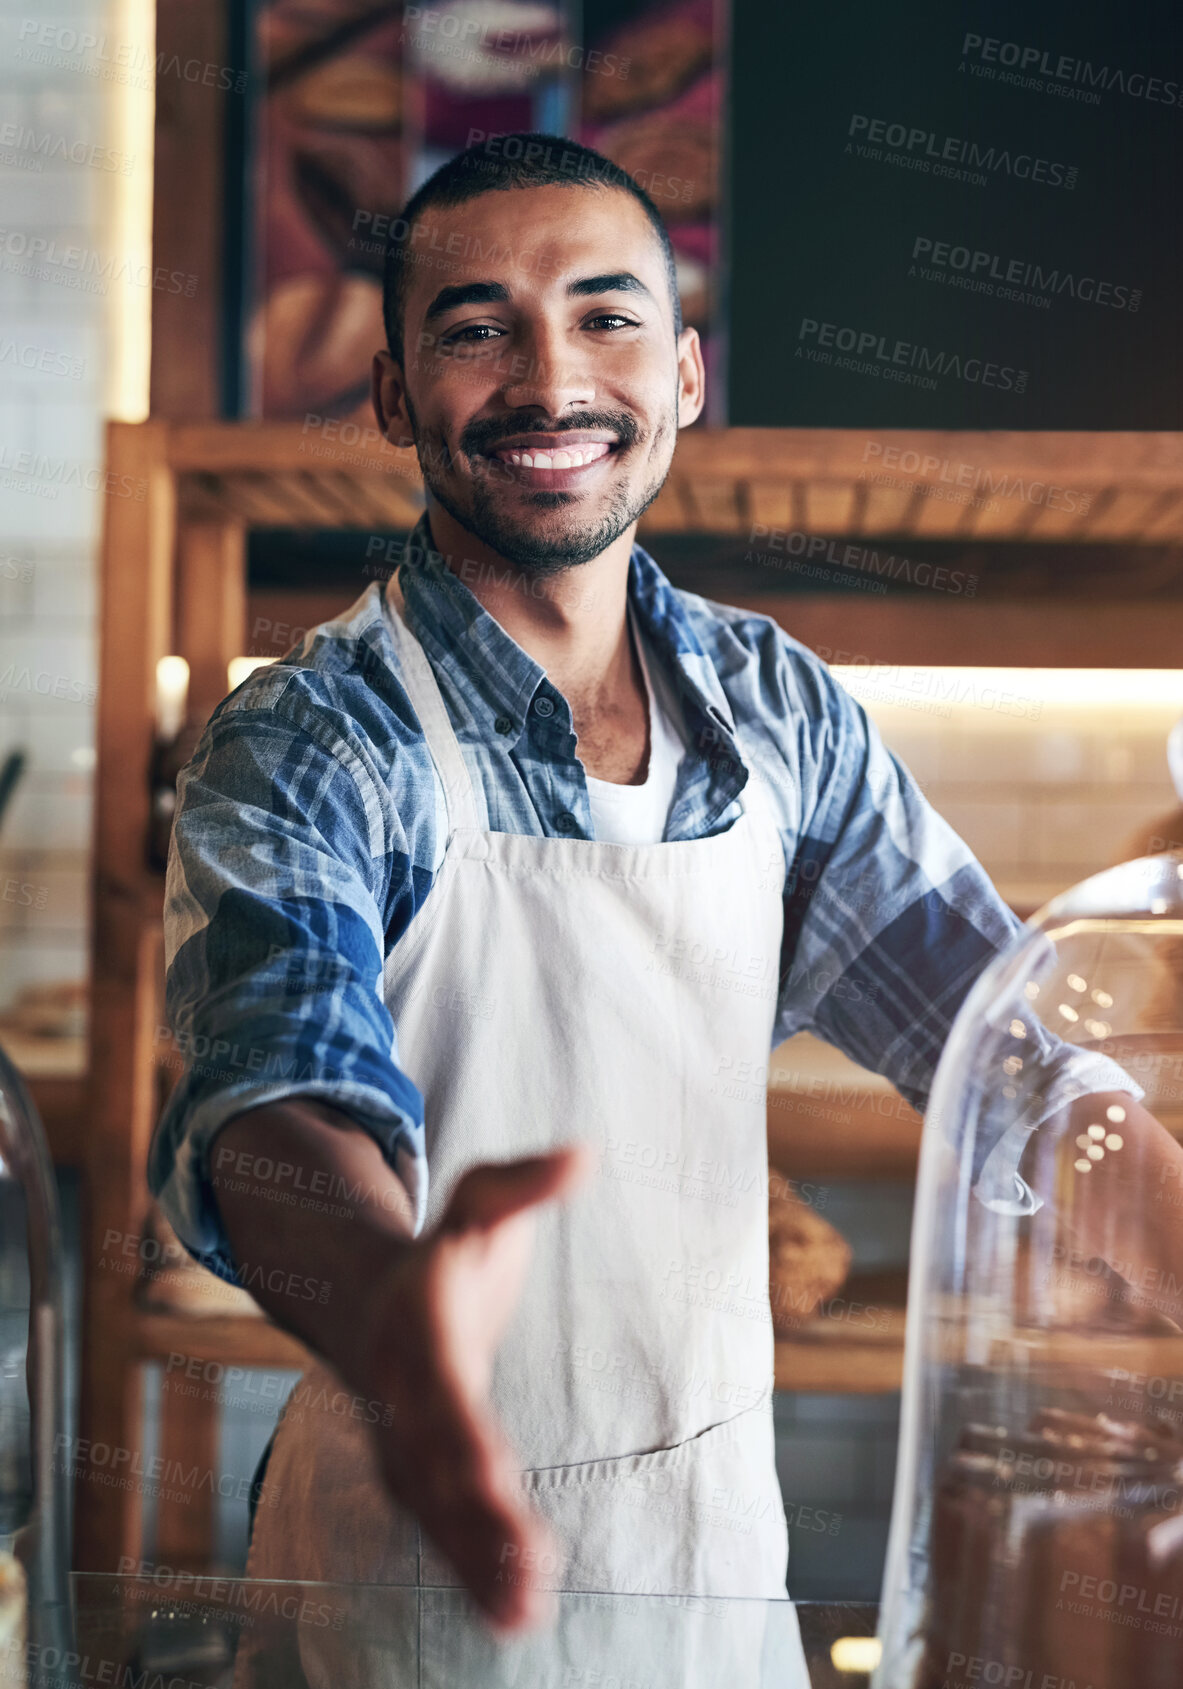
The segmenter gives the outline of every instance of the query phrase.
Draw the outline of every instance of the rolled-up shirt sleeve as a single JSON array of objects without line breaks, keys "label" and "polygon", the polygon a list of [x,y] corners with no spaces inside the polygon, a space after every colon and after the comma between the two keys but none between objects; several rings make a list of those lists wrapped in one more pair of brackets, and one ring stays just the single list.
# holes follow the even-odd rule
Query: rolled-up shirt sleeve
[{"label": "rolled-up shirt sleeve", "polygon": [[[1022,927],[964,841],[927,801],[909,771],[888,749],[862,707],[812,655],[804,666],[797,655],[795,683],[800,689],[799,725],[792,749],[799,762],[803,804],[800,834],[788,856],[776,1040],[805,1029],[885,1078],[920,1112],[926,1108],[937,1065],[959,1008],[987,965],[1011,944]],[[1018,1163],[1030,1134],[1044,1118],[1077,1095],[1120,1088],[1141,1099],[1142,1091],[1117,1064],[1100,1055],[1073,1048],[1047,1033],[1039,1041],[1044,1082],[1039,1110],[993,1107],[974,1150],[978,1194],[1000,1206],[1019,1196]]]},{"label": "rolled-up shirt sleeve", "polygon": [[220,1219],[210,1146],[223,1123],[246,1108],[300,1094],[329,1101],[371,1134],[406,1187],[421,1226],[427,1183],[422,1095],[398,1064],[396,1031],[383,999],[384,910],[390,906],[390,805],[363,746],[352,741],[284,674],[261,671],[217,708],[181,776],[167,873],[164,912],[167,1027],[158,1028],[158,1058],[180,1074],[153,1134],[148,1167],[149,1185],[184,1245],[210,1270],[234,1279],[235,1267]]}]

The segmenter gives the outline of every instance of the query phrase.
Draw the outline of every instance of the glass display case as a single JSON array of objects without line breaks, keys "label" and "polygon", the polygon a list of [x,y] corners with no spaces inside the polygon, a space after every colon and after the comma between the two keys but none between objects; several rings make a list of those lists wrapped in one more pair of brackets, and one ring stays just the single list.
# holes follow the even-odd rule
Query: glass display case
[{"label": "glass display case", "polygon": [[[56,1185],[40,1120],[18,1071],[0,1049],[0,1689],[26,1684],[25,1655],[28,1649],[54,1648],[59,1655],[72,1657],[72,1617],[68,1570],[69,1437],[66,1432],[64,1251]],[[71,1669],[66,1666],[62,1682],[72,1689]]]},{"label": "glass display case", "polygon": [[1183,1681],[1183,1155],[1175,1136],[1183,1127],[1183,859],[1168,855],[1136,860],[1097,875],[1047,904],[983,973],[961,1007],[939,1065],[924,1128],[911,1256],[903,1407],[894,1508],[881,1605],[883,1651],[875,1689],[960,1689],[967,1684],[1152,1689]]},{"label": "glass display case", "polygon": [[874,1651],[875,1605],[626,1595],[558,1595],[551,1627],[508,1643],[494,1640],[459,1589],[263,1582],[187,1574],[156,1566],[123,1575],[75,1574],[71,1581],[77,1620],[77,1643],[69,1660],[56,1646],[29,1646],[28,1681],[39,1689],[107,1684],[132,1689],[389,1689],[695,1689],[864,1689],[868,1656]]}]

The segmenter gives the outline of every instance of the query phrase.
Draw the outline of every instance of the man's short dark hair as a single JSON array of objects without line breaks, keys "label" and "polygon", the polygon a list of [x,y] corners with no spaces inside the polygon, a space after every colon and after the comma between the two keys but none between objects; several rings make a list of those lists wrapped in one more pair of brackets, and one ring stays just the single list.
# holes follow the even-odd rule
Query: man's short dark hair
[{"label": "man's short dark hair", "polygon": [[390,353],[400,365],[404,362],[403,327],[410,275],[418,256],[412,232],[420,214],[431,207],[456,207],[487,193],[552,185],[568,185],[589,188],[615,187],[629,193],[644,209],[664,254],[676,335],[683,329],[674,254],[667,228],[653,200],[631,175],[594,149],[554,134],[520,132],[486,137],[445,162],[416,191],[390,227],[385,255],[383,314]]}]

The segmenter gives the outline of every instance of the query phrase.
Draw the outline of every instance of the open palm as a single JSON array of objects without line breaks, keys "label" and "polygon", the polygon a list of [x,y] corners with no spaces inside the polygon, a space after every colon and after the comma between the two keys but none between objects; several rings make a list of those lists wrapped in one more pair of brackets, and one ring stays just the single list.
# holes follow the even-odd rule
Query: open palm
[{"label": "open palm", "polygon": [[[488,1394],[496,1349],[519,1298],[532,1251],[535,1210],[540,1203],[568,1193],[587,1171],[587,1152],[574,1146],[544,1156],[474,1168],[460,1180],[438,1225],[392,1266],[368,1297],[364,1314],[370,1350],[370,1381],[379,1399],[392,1406],[392,1424],[378,1433],[383,1476],[395,1500],[414,1514],[494,1624],[507,1632],[544,1621],[551,1607],[542,1582],[552,1583],[561,1555],[545,1523],[525,1503],[516,1480],[518,1461],[488,1408]],[[534,1567],[546,1568],[545,1580],[529,1574]]]}]

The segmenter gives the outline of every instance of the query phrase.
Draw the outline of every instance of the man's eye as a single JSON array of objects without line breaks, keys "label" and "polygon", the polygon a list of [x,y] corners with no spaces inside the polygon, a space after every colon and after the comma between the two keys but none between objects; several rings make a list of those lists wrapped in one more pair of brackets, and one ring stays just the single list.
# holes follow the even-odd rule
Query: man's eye
[{"label": "man's eye", "polygon": [[590,320],[589,327],[598,324],[612,323],[622,326],[638,326],[636,321],[618,313],[602,313]]},{"label": "man's eye", "polygon": [[493,325],[483,324],[477,324],[468,326],[444,337],[442,343],[446,345],[458,344],[479,345],[487,342],[470,338],[479,335],[495,335],[502,332]]}]

